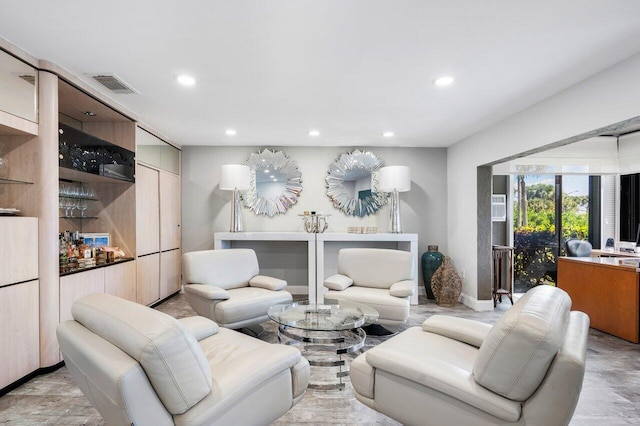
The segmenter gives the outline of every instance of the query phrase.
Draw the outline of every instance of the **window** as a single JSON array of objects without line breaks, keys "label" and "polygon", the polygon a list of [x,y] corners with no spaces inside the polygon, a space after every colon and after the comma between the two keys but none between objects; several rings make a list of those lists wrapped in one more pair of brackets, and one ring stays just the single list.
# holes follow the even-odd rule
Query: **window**
[{"label": "window", "polygon": [[625,241],[636,242],[636,234],[640,221],[640,174],[620,175],[620,241]]}]

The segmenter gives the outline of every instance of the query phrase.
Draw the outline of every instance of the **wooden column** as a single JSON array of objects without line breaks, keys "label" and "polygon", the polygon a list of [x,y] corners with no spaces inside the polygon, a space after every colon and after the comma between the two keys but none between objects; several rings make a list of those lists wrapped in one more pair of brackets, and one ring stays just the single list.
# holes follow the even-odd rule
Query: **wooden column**
[{"label": "wooden column", "polygon": [[58,77],[52,73],[40,71],[38,100],[39,104],[39,167],[36,172],[39,203],[38,213],[39,221],[39,239],[38,243],[40,286],[39,294],[40,318],[40,367],[46,367],[54,365],[61,361],[55,331],[59,321],[59,303],[58,210]]}]

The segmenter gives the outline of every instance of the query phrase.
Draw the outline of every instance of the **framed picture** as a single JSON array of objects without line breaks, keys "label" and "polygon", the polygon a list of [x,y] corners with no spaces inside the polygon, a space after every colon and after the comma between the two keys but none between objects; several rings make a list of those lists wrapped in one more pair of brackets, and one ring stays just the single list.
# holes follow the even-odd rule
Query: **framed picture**
[{"label": "framed picture", "polygon": [[85,243],[90,247],[97,247],[110,246],[110,233],[81,233],[80,236],[84,238]]}]

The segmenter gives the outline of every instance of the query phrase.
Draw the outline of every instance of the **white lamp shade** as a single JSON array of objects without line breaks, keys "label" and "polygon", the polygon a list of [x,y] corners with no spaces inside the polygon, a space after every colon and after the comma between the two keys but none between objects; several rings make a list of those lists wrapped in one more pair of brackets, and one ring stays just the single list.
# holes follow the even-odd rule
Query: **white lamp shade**
[{"label": "white lamp shade", "polygon": [[410,168],[407,166],[388,166],[380,169],[378,176],[378,190],[385,192],[392,192],[396,190],[399,192],[408,192],[411,188],[411,183]]},{"label": "white lamp shade", "polygon": [[220,181],[219,186],[221,190],[246,190],[250,188],[250,169],[248,165],[233,164],[221,165]]}]

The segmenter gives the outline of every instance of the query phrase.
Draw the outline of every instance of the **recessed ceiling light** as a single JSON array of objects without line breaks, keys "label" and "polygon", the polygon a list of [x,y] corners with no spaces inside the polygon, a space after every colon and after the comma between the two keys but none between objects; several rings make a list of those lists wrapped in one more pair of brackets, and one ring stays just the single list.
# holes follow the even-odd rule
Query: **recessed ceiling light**
[{"label": "recessed ceiling light", "polygon": [[447,86],[453,83],[454,79],[452,76],[442,76],[436,79],[434,82],[435,85],[440,87]]},{"label": "recessed ceiling light", "polygon": [[274,176],[275,175],[270,175],[270,179],[271,177],[273,180]]},{"label": "recessed ceiling light", "polygon": [[181,75],[177,77],[177,81],[181,84],[187,86],[191,86],[195,84],[195,80],[193,77],[186,75]]},{"label": "recessed ceiling light", "polygon": [[394,133],[390,131],[387,131],[382,134],[383,137],[390,138],[394,136]]},{"label": "recessed ceiling light", "polygon": [[229,136],[235,136],[237,134],[236,130],[232,129],[227,129],[226,131],[225,129],[225,134]]},{"label": "recessed ceiling light", "polygon": [[90,111],[85,111],[84,114],[85,116],[94,117],[98,114],[97,113]]},{"label": "recessed ceiling light", "polygon": [[320,132],[317,130],[311,130],[308,132],[309,136],[311,136],[315,137],[320,135]]},{"label": "recessed ceiling light", "polygon": [[265,169],[264,172],[265,173],[270,173],[270,170],[269,169]]}]

